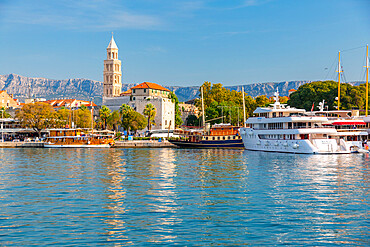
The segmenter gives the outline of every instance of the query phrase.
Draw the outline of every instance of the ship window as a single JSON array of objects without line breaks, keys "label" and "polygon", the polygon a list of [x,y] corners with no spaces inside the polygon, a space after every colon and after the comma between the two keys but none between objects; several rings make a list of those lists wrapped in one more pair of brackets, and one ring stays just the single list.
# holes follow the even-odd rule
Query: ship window
[{"label": "ship window", "polygon": [[208,137],[205,137],[206,140],[208,140]]},{"label": "ship window", "polygon": [[223,137],[223,141],[224,140],[227,138]]},{"label": "ship window", "polygon": [[215,137],[212,137],[213,140],[215,140]]},{"label": "ship window", "polygon": [[218,137],[218,140],[220,140],[220,137]]}]

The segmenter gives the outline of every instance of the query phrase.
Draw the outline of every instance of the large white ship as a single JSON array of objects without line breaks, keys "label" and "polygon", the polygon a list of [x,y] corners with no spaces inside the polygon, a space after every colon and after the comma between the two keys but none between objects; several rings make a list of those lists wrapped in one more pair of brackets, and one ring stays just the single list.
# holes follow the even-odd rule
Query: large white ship
[{"label": "large white ship", "polygon": [[324,112],[322,107],[320,112],[307,112],[303,109],[292,108],[284,104],[280,104],[278,91],[275,94],[275,103],[268,107],[259,107],[254,111],[255,117],[250,117],[246,122],[248,127],[239,129],[246,150],[279,152],[313,154],[330,154],[360,152],[365,152],[365,144],[368,134],[365,129],[359,129],[365,126],[365,121],[358,119],[338,116],[339,112],[331,113],[334,116],[330,117],[328,111]]}]

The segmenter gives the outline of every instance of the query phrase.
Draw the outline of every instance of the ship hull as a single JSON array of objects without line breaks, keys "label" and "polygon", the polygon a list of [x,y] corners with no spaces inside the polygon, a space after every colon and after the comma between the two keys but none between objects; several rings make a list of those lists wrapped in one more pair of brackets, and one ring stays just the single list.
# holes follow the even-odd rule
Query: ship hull
[{"label": "ship hull", "polygon": [[78,144],[74,145],[62,144],[46,144],[45,142],[44,147],[47,148],[108,148],[111,146],[108,144]]},{"label": "ship hull", "polygon": [[171,143],[179,147],[184,148],[226,148],[239,149],[243,149],[244,147],[243,143],[241,139],[237,140],[233,140],[217,141],[205,141],[205,140],[197,142],[193,142],[182,140],[169,140]]}]

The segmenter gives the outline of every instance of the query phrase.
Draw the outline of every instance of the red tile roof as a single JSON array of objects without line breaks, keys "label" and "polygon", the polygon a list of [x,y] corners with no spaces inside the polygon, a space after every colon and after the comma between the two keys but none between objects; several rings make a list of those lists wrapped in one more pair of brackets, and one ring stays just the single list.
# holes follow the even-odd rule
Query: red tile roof
[{"label": "red tile roof", "polygon": [[[74,106],[80,104],[80,105],[91,106],[91,102],[89,101],[80,100],[72,99],[59,99],[55,100],[48,100],[43,102],[50,104],[54,107],[61,107],[65,106],[70,107],[71,104],[74,103],[76,103],[72,105]],[[98,106],[94,103],[92,103],[93,106]]]},{"label": "red tile roof", "polygon": [[136,86],[131,88],[132,89],[152,89],[166,91],[170,92],[171,91],[155,83],[145,82],[142,83]]},{"label": "red tile roof", "polygon": [[120,96],[124,96],[131,95],[132,94],[132,90],[130,89],[129,89],[126,91],[121,93]]}]

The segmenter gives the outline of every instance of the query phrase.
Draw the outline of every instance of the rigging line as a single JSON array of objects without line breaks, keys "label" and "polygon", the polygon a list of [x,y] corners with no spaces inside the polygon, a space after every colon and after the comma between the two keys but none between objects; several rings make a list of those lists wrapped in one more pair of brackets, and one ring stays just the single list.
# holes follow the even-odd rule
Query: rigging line
[{"label": "rigging line", "polygon": [[329,74],[332,70],[334,66],[334,65],[336,62],[336,58],[334,58],[333,61],[332,65],[331,65],[329,70],[328,68],[328,71],[326,75],[325,80],[327,80]]},{"label": "rigging line", "polygon": [[[365,80],[366,72],[366,61],[367,57],[365,53],[364,55],[364,59],[363,60],[365,61],[365,65],[360,72],[360,78],[359,76],[360,80],[360,81],[364,81]],[[362,77],[361,75],[362,73]]]},{"label": "rigging line", "polygon": [[343,83],[347,83],[347,82],[344,71],[342,73],[342,77]]},{"label": "rigging line", "polygon": [[352,48],[344,50],[341,50],[341,52],[345,52],[358,49],[366,47],[366,45],[362,45],[364,46],[355,47],[357,48]]}]

